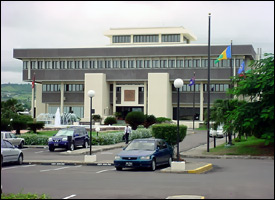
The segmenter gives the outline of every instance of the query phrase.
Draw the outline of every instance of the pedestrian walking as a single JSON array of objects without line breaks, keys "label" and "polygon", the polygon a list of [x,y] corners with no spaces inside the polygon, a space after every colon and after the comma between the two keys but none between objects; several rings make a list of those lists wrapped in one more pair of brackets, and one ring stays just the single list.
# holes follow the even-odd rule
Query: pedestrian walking
[{"label": "pedestrian walking", "polygon": [[124,131],[125,141],[126,144],[128,144],[129,140],[129,136],[131,133],[131,127],[127,124]]}]

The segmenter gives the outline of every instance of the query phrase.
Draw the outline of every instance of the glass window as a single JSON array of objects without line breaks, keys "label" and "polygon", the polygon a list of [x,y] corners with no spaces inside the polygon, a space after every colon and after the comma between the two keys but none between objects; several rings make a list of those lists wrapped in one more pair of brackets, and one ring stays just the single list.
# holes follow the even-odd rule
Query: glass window
[{"label": "glass window", "polygon": [[60,63],[60,69],[65,69],[66,65],[65,67],[65,61],[60,61],[59,65]]},{"label": "glass window", "polygon": [[143,68],[143,60],[136,60],[136,68]]},{"label": "glass window", "polygon": [[174,68],[175,66],[175,60],[168,60],[168,67],[170,68]]},{"label": "glass window", "polygon": [[97,61],[97,67],[98,69],[102,69],[103,67],[103,62],[104,61],[101,60]]},{"label": "glass window", "polygon": [[131,36],[129,35],[125,35],[127,36],[113,36],[113,43],[130,43],[131,39]]},{"label": "glass window", "polygon": [[23,69],[28,69],[28,61],[23,61]]},{"label": "glass window", "polygon": [[145,60],[144,63],[144,68],[151,68],[151,61],[149,60]]},{"label": "glass window", "polygon": [[183,60],[177,60],[176,64],[177,62],[177,68],[183,68]]},{"label": "glass window", "polygon": [[200,67],[200,59],[194,59],[193,62],[193,67]]},{"label": "glass window", "polygon": [[82,61],[82,68],[84,69],[88,69],[89,68],[88,64],[89,66],[89,62],[87,61]]},{"label": "glass window", "polygon": [[105,68],[111,68],[111,61],[110,60],[106,60],[105,63]]},{"label": "glass window", "polygon": [[139,43],[154,42],[158,42],[159,38],[159,36],[157,35],[134,35],[133,39],[134,41],[134,43],[138,43],[141,42]]},{"label": "glass window", "polygon": [[178,34],[164,34],[160,37],[162,37],[162,42],[180,42],[180,35]]},{"label": "glass window", "polygon": [[128,68],[134,68],[134,60],[129,60],[128,63]]},{"label": "glass window", "polygon": [[95,61],[93,60],[91,61],[90,62],[90,68],[95,68]]},{"label": "glass window", "polygon": [[152,63],[152,68],[159,68],[160,66],[160,61],[158,60],[153,60]]},{"label": "glass window", "polygon": [[38,64],[37,68],[40,69],[42,69],[43,65],[43,61],[39,61],[37,62]]},{"label": "glass window", "polygon": [[36,69],[36,61],[31,61],[31,69]]},{"label": "glass window", "polygon": [[160,63],[160,67],[163,68],[167,68],[167,60],[161,60]]},{"label": "glass window", "polygon": [[185,68],[191,68],[192,66],[192,60],[191,59],[188,59],[184,60],[185,64]]},{"label": "glass window", "polygon": [[119,60],[113,60],[113,68],[119,68]]}]

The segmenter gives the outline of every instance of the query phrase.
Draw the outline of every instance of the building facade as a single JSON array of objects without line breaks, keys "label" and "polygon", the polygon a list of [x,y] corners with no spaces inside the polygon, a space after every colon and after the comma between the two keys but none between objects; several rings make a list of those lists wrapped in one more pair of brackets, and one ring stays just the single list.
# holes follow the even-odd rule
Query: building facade
[{"label": "building facade", "polygon": [[[105,32],[105,36],[110,37],[110,45],[102,47],[86,48],[35,49],[14,49],[14,58],[22,60],[23,72],[23,81],[31,82],[35,72],[36,88],[35,115],[37,116],[41,113],[55,113],[59,106],[61,113],[73,112],[84,122],[88,122],[90,113],[90,100],[87,94],[89,90],[94,90],[93,106],[95,113],[105,117],[119,112],[124,116],[131,111],[141,111],[145,114],[152,114],[158,117],[176,118],[177,94],[172,82],[177,78],[183,79],[184,85],[180,90],[180,119],[192,119],[195,113],[202,122],[207,103],[208,45],[190,44],[197,39],[191,32],[182,27],[160,28],[123,28],[111,29]],[[211,71],[211,93],[210,98],[211,104],[216,99],[230,98],[225,94],[230,82],[230,60],[223,60],[214,65],[214,61],[228,45],[212,45],[210,65]],[[243,60],[247,63],[251,60],[256,59],[256,54],[252,45],[232,45],[232,52],[233,74],[234,76]],[[190,80],[195,74],[196,86],[188,86]],[[195,98],[195,109],[193,109],[193,102]]]}]

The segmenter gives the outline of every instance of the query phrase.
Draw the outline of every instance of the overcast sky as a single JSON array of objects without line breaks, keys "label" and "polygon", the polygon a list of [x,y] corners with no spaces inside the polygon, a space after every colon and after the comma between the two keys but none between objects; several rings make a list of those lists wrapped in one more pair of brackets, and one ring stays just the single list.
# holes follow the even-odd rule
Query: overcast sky
[{"label": "overcast sky", "polygon": [[23,83],[22,78],[22,61],[13,58],[13,48],[74,48],[104,46],[109,44],[109,39],[102,34],[111,28],[128,27],[161,27],[182,26],[186,28],[196,35],[198,40],[192,43],[204,44],[208,44],[208,13],[211,13],[211,44],[230,44],[230,40],[233,40],[233,44],[252,44],[257,53],[257,48],[262,48],[262,53],[274,53],[274,1],[243,1],[217,1],[213,2],[187,1],[163,1],[141,2],[137,1],[107,2],[86,1],[68,2],[63,1],[59,2],[41,2],[37,1],[27,2],[22,1],[18,2],[1,1],[1,83]]}]

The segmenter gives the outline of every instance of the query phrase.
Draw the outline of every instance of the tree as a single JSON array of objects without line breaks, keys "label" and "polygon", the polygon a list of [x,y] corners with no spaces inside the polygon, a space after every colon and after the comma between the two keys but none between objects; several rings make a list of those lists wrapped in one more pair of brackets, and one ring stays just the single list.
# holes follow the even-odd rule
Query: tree
[{"label": "tree", "polygon": [[254,136],[259,138],[261,137],[266,139],[266,144],[270,143],[270,142],[274,143],[274,54],[265,54],[265,58],[254,62],[250,65],[251,69],[244,76],[240,77],[236,77],[232,80],[238,86],[233,88],[228,92],[239,97],[244,97],[250,100],[245,103],[243,103],[235,108],[237,109],[233,111],[229,117],[232,119],[234,119],[233,124],[238,125],[239,133],[242,133],[242,129],[246,131],[250,131]]},{"label": "tree", "polygon": [[144,123],[145,119],[145,117],[143,113],[142,112],[134,111],[129,113],[128,113],[125,119],[126,123],[127,123],[131,126],[133,130],[136,130],[138,126]]}]

